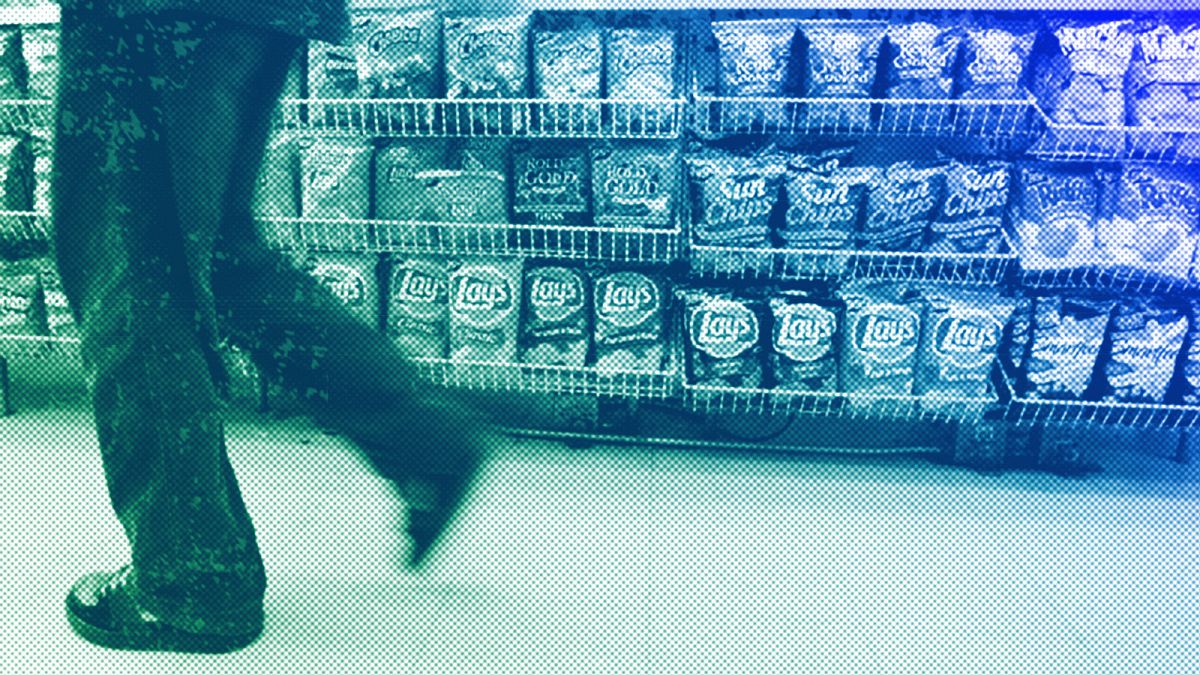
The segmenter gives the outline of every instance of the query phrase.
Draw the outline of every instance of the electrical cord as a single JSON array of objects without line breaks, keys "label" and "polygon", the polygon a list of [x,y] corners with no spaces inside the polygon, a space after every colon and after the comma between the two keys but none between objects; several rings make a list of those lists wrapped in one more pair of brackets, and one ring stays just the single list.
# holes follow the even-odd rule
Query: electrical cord
[{"label": "electrical cord", "polygon": [[791,414],[786,419],[783,425],[778,429],[766,434],[758,436],[753,436],[736,433],[729,429],[722,426],[717,426],[717,431],[733,441],[741,442],[756,443],[774,440],[780,437],[788,431],[792,426],[796,419],[796,414]]}]

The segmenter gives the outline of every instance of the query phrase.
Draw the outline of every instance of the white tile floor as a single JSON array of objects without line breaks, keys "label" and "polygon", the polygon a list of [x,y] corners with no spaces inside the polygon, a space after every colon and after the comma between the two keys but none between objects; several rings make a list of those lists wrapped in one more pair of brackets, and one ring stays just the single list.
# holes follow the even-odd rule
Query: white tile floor
[{"label": "white tile floor", "polygon": [[1127,454],[1106,459],[1110,471],[1083,481],[1021,473],[987,476],[911,458],[762,457],[610,448],[571,451],[552,443],[524,441],[499,453],[453,537],[425,573],[399,571],[398,511],[387,490],[342,442],[295,420],[230,424],[231,451],[271,574],[265,638],[244,652],[219,657],[108,652],[73,638],[61,614],[62,594],[79,573],[121,564],[128,551],[108,504],[90,420],[84,411],[27,411],[0,420],[0,479],[6,543],[0,554],[0,672],[7,673],[855,673],[1200,673],[1200,471]]}]

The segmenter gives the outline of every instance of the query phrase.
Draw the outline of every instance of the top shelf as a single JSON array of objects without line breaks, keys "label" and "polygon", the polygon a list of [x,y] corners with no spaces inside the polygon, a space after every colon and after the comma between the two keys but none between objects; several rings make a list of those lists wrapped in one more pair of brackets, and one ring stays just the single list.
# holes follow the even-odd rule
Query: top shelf
[{"label": "top shelf", "polygon": [[[1011,11],[1016,8],[1011,0],[754,0],[748,4],[745,0],[638,0],[634,3],[624,0],[572,0],[571,8],[580,11],[629,11],[632,7],[642,11],[685,11],[758,9],[769,10],[841,9],[850,10],[950,10],[973,11]],[[60,19],[60,6],[39,0],[15,0],[20,5],[0,7],[0,25],[57,23]],[[1024,0],[1019,9],[1029,12],[1060,11],[1129,11],[1130,5],[1127,0]],[[519,0],[506,4],[505,11],[560,11],[564,8],[562,0]],[[1139,11],[1157,10],[1183,12],[1200,10],[1200,0],[1159,0],[1143,7]],[[479,5],[473,0],[435,0],[423,4],[432,8],[440,8],[446,11],[478,11]],[[378,0],[357,0],[351,6],[395,6],[395,3]]]},{"label": "top shelf", "polygon": [[[917,10],[1010,11],[1017,9],[1030,12],[1049,11],[1099,11],[1112,10],[1129,11],[1130,3],[1126,0],[1025,0],[1018,5],[1009,0],[754,0],[750,3],[743,0],[640,0],[633,4],[626,0],[574,0],[571,5],[575,9],[589,11],[628,11],[632,6],[644,11],[744,10],[749,9],[780,10],[831,9],[860,10],[888,10],[892,9]],[[1168,3],[1161,1],[1139,8],[1139,12],[1156,9],[1179,12],[1200,10],[1200,0],[1184,0]],[[521,9],[536,10],[559,10],[563,9],[561,0],[526,0],[516,3]]]}]

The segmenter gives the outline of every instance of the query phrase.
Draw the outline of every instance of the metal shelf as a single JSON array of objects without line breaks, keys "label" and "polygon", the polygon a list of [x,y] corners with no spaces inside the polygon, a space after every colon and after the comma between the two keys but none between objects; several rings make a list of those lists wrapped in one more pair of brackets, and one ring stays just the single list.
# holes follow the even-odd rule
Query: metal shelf
[{"label": "metal shelf", "polygon": [[[1046,130],[1040,140],[1029,147],[1028,154],[1043,160],[1071,162],[1102,161],[1106,162],[1129,161],[1170,164],[1200,163],[1200,127],[1097,126],[1056,123],[1034,100],[1033,107]],[[1187,147],[1187,152],[1177,152],[1180,146]]]},{"label": "metal shelf", "polygon": [[1200,425],[1200,406],[1101,401],[1047,400],[1016,396],[1012,373],[1004,372],[1001,385],[1007,389],[1004,397],[1008,401],[1004,418],[1011,423],[1021,425],[1032,425],[1050,423],[1074,425],[1101,425],[1161,429],[1186,429]]},{"label": "metal shelf", "polygon": [[[675,370],[647,371],[598,369],[594,367],[579,367],[424,358],[413,360],[419,377],[433,384],[468,390],[502,392],[540,393],[602,396],[663,400],[678,397],[680,378]],[[46,357],[79,355],[80,342],[79,338],[46,336],[0,335],[0,356]]]},{"label": "metal shelf", "polygon": [[585,367],[577,367],[473,361],[459,361],[427,358],[415,360],[420,377],[434,384],[460,389],[484,391],[584,395],[665,400],[678,395],[679,377],[675,371],[623,371]]},{"label": "metal shelf", "polygon": [[964,398],[927,400],[920,396],[830,392],[799,392],[775,389],[743,388],[685,384],[683,388],[685,406],[693,411],[708,414],[797,415],[815,415],[834,418],[952,422],[978,419],[999,405],[996,398]]},{"label": "metal shelf", "polygon": [[712,136],[740,134],[784,134],[923,136],[966,136],[989,139],[1028,139],[1038,131],[1038,119],[1030,100],[893,99],[825,98],[720,97],[696,94],[692,105],[691,126],[698,134]]},{"label": "metal shelf", "polygon": [[693,244],[690,257],[692,273],[702,277],[768,281],[773,280],[832,280],[853,278],[904,281],[930,281],[979,285],[996,285],[1005,280],[1016,259],[1015,254],[1009,252],[992,254],[866,251],[834,249],[744,248]]},{"label": "metal shelf", "polygon": [[54,123],[54,101],[47,99],[0,99],[0,130],[7,132],[35,129],[50,129]]},{"label": "metal shelf", "polygon": [[681,99],[340,99],[289,99],[280,101],[275,124],[279,128],[319,134],[388,137],[443,137],[452,136],[663,139],[677,138],[681,135],[685,101]]},{"label": "metal shelf", "polygon": [[1034,270],[1018,269],[1017,282],[1027,288],[1069,290],[1073,289],[1094,290],[1107,290],[1119,293],[1177,294],[1184,291],[1195,288],[1195,283],[1184,279],[1183,275],[1175,276],[1166,276],[1137,274],[1099,267],[1053,270]]},{"label": "metal shelf", "polygon": [[599,260],[636,263],[671,263],[681,256],[681,236],[678,228],[661,229],[628,227],[533,225],[498,223],[447,223],[411,221],[260,218],[260,227],[271,246],[284,249],[303,249],[369,253],[400,252],[446,255],[482,254],[487,255]]}]

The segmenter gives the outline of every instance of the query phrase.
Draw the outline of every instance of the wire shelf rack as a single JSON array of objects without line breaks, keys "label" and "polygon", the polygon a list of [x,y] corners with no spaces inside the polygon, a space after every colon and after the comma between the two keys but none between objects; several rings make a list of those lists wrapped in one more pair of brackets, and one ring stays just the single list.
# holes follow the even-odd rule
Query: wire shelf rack
[{"label": "wire shelf rack", "polygon": [[498,137],[613,138],[649,139],[676,138],[682,133],[685,109],[684,99],[289,99],[281,100],[277,110],[276,127],[320,134],[401,137],[493,136]]},{"label": "wire shelf rack", "polygon": [[648,400],[663,400],[677,397],[680,378],[674,370],[656,371],[614,370],[591,367],[577,367],[425,358],[414,360],[420,377],[434,384],[459,389],[482,391],[607,396]]},{"label": "wire shelf rack", "polygon": [[1016,259],[1014,253],[960,253],[861,251],[837,249],[807,249],[730,247],[693,244],[690,253],[691,268],[694,275],[709,278],[726,278],[761,281],[778,280],[832,280],[853,278],[901,281],[927,281],[981,285],[996,285],[1007,279]]},{"label": "wire shelf rack", "polygon": [[635,263],[671,263],[681,256],[681,237],[679,228],[655,228],[584,226],[526,225],[499,223],[448,223],[408,221],[277,218],[259,218],[260,228],[269,244],[276,248],[375,253],[382,252],[403,252],[439,255],[488,255],[600,260]]},{"label": "wire shelf rack", "polygon": [[1200,422],[1200,406],[1166,404],[1105,401],[1048,400],[1015,395],[1014,375],[1003,368],[1001,385],[1007,390],[1002,394],[1006,402],[1005,419],[1010,423],[1027,426],[1047,423],[1073,425],[1101,425],[1159,429],[1187,429],[1196,427]]},{"label": "wire shelf rack", "polygon": [[0,130],[7,132],[35,129],[48,130],[54,125],[54,101],[47,99],[2,99],[0,103]]},{"label": "wire shelf rack", "polygon": [[[657,371],[622,370],[484,361],[460,361],[436,358],[413,359],[419,377],[432,384],[467,390],[498,392],[540,393],[620,397],[644,400],[663,400],[677,398],[679,394],[680,378],[673,368]],[[0,334],[0,356],[45,357],[78,357],[80,353],[80,339],[72,337]]]},{"label": "wire shelf rack", "polygon": [[1197,282],[1187,274],[1190,270],[1174,270],[1172,274],[1153,274],[1137,273],[1115,268],[1085,267],[1071,269],[1033,270],[1020,268],[1016,276],[1017,283],[1027,288],[1038,289],[1080,289],[1105,290],[1117,293],[1158,294],[1176,294],[1195,288]]},{"label": "wire shelf rack", "polygon": [[1035,100],[1033,106],[1045,131],[1039,140],[1028,148],[1028,153],[1040,159],[1051,161],[1135,161],[1153,163],[1180,164],[1200,162],[1200,127],[1098,126],[1055,122]]},{"label": "wire shelf rack", "polygon": [[1014,140],[1031,137],[1037,130],[1038,120],[1029,100],[893,99],[729,97],[697,95],[692,105],[691,128],[699,134],[713,136],[744,134],[783,134],[922,136],[970,136],[982,138]]},{"label": "wire shelf rack", "polygon": [[689,384],[684,384],[683,389],[685,406],[695,412],[710,414],[789,415],[811,415],[836,418],[905,421],[951,422],[979,419],[990,410],[999,409],[996,396],[978,398],[944,398],[928,399],[915,395],[895,395],[829,392],[801,392],[776,389],[744,388]]}]

